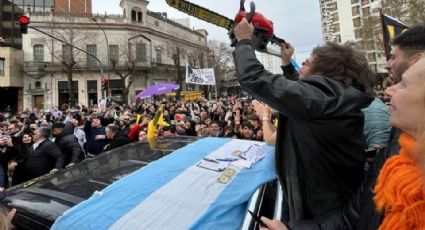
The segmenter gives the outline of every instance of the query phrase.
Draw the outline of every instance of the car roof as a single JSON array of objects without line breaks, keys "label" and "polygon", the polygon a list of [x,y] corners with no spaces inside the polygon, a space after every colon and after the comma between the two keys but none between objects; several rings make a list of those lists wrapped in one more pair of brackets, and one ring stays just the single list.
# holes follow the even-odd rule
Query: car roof
[{"label": "car roof", "polygon": [[99,191],[116,181],[160,158],[199,139],[198,137],[180,136],[178,137],[158,138],[154,144],[146,142],[138,143],[132,143],[122,147],[101,154],[92,159],[88,159],[74,166],[59,172],[53,175],[46,175],[29,181],[17,186],[7,189],[6,196],[1,202],[11,208],[16,208],[22,212],[32,213],[32,215],[40,216],[49,220],[48,222],[53,221],[60,215],[69,208],[89,198],[94,192]]}]

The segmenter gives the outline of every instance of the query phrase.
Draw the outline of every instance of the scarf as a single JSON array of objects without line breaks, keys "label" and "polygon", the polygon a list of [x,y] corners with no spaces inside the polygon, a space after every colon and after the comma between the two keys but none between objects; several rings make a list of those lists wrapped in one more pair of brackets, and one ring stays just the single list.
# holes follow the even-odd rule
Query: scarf
[{"label": "scarf", "polygon": [[384,218],[379,228],[380,230],[395,229],[425,229],[425,178],[421,172],[420,168],[414,163],[416,162],[412,156],[413,151],[415,147],[416,140],[412,137],[404,133],[399,138],[400,149],[399,154],[388,159],[385,163],[379,174],[376,185],[374,190],[375,194],[374,200],[378,211],[384,214]]}]

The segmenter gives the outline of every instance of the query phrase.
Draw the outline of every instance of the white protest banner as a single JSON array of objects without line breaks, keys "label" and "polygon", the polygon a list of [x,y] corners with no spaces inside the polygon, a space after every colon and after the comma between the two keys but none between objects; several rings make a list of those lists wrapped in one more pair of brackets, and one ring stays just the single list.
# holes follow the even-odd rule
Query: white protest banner
[{"label": "white protest banner", "polygon": [[212,68],[208,69],[193,69],[190,65],[186,64],[186,83],[196,84],[203,85],[215,85],[215,78],[214,71]]}]

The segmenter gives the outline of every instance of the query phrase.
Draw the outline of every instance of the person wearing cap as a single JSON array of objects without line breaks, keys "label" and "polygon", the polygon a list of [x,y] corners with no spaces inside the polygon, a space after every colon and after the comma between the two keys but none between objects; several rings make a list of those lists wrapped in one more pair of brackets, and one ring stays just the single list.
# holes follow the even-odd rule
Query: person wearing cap
[{"label": "person wearing cap", "polygon": [[87,140],[86,144],[87,148],[87,155],[92,157],[102,152],[104,148],[107,143],[106,137],[105,130],[101,123],[103,117],[99,115],[93,117],[91,121],[90,120],[86,122],[84,129],[84,131],[86,135]]},{"label": "person wearing cap", "polygon": [[65,124],[61,122],[58,122],[52,125],[52,136],[56,138],[54,142],[61,151],[64,157],[64,164],[68,167],[72,166],[77,163],[84,159],[84,154],[80,145],[77,139],[74,135],[74,129],[72,123],[68,122]]}]

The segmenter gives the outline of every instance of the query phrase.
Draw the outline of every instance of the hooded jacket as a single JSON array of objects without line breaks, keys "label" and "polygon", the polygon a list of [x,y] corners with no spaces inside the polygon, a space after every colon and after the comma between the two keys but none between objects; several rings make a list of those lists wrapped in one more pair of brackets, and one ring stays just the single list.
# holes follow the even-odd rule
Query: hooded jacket
[{"label": "hooded jacket", "polygon": [[277,173],[283,188],[282,218],[285,222],[306,219],[311,219],[330,210],[340,207],[350,198],[363,179],[363,171],[366,145],[363,133],[364,116],[361,109],[369,105],[373,98],[353,87],[345,87],[343,83],[324,76],[316,75],[307,77],[302,80],[297,80],[297,74],[291,73],[290,80],[279,74],[273,74],[266,70],[256,57],[250,42],[242,41],[237,44],[234,53],[234,57],[238,79],[242,89],[246,91],[255,98],[267,104],[279,112],[279,126],[277,132],[277,137],[275,155]]}]

